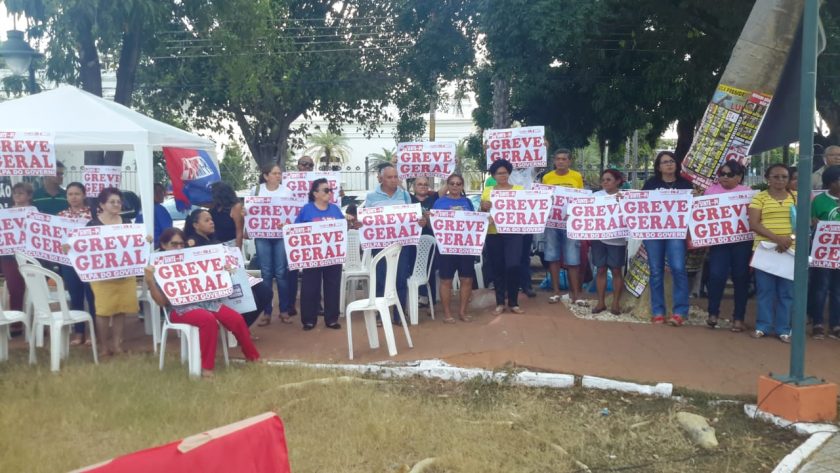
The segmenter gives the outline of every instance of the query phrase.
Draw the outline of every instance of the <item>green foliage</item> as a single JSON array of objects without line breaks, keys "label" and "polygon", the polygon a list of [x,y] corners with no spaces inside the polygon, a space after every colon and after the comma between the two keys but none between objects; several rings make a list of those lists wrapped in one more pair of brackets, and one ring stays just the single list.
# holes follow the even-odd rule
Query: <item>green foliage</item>
[{"label": "green foliage", "polygon": [[825,138],[818,134],[815,138],[815,142],[823,147],[818,152],[830,145],[840,145],[840,2],[834,1],[822,2],[821,12],[821,19],[827,37],[826,50],[818,57],[817,94],[817,107],[821,116],[828,124],[831,134]]},{"label": "green foliage", "polygon": [[304,152],[313,157],[314,161],[320,164],[318,168],[329,170],[334,165],[340,165],[346,162],[350,157],[352,151],[347,144],[347,138],[339,134],[333,133],[329,131],[322,131],[310,135],[307,140],[307,147]]},{"label": "green foliage", "polygon": [[223,158],[220,163],[220,170],[221,180],[228,184],[236,190],[243,190],[253,186],[256,182],[258,173],[254,171],[251,165],[251,159],[243,151],[239,145],[234,143],[226,147]]},{"label": "green foliage", "polygon": [[381,153],[372,153],[368,155],[369,162],[368,160],[369,169],[374,170],[379,168],[379,166],[386,164],[393,164],[396,160],[396,152],[394,148],[388,149],[383,147]]}]

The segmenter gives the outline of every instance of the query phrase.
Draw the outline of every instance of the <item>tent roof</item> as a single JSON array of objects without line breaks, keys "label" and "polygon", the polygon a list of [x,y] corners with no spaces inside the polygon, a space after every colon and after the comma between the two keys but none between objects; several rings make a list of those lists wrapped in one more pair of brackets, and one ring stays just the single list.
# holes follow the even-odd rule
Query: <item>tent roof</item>
[{"label": "tent roof", "polygon": [[68,85],[62,85],[56,89],[10,101],[0,103],[0,131],[34,131],[51,132],[55,134],[55,144],[58,148],[97,151],[109,151],[132,150],[135,144],[147,144],[156,149],[165,146],[213,150],[215,146],[212,141],[148,117],[117,103],[102,98]]}]

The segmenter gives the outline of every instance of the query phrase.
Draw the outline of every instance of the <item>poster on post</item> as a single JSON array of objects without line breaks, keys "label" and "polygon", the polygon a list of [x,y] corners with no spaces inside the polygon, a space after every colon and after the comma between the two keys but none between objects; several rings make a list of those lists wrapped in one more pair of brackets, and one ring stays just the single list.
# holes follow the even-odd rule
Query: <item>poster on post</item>
[{"label": "poster on post", "polygon": [[840,222],[820,221],[817,224],[814,235],[810,258],[810,267],[819,268],[836,269],[840,269]]},{"label": "poster on post", "polygon": [[621,207],[625,223],[629,230],[629,237],[636,239],[684,239],[687,233],[691,207],[692,197],[690,190],[662,190],[640,191],[631,190],[622,192]]},{"label": "poster on post", "polygon": [[619,200],[616,195],[596,195],[598,196],[578,197],[570,199],[568,203],[568,218],[566,228],[568,238],[579,240],[601,240],[621,238],[626,238],[629,234],[629,230],[625,224]]},{"label": "poster on post", "polygon": [[484,212],[478,212],[458,210],[432,210],[430,214],[431,224],[438,249],[441,255],[467,255],[480,256],[484,245],[489,224],[488,214]]},{"label": "poster on post", "polygon": [[70,258],[62,251],[62,246],[69,232],[74,229],[84,227],[87,223],[88,219],[62,217],[36,212],[32,212],[26,217],[25,224],[26,242],[24,252],[33,257],[65,265],[70,265]]},{"label": "poster on post", "polygon": [[241,251],[237,246],[224,243],[223,247],[226,253],[226,266],[231,269],[232,293],[222,302],[227,306],[242,314],[256,310],[256,302],[252,291],[251,290],[250,277],[245,268],[245,261]]},{"label": "poster on post", "polygon": [[406,179],[420,177],[434,177],[445,179],[454,172],[456,164],[455,150],[457,145],[453,142],[407,142],[397,144],[397,171],[400,179]]},{"label": "poster on post", "polygon": [[491,195],[491,215],[498,233],[525,234],[536,234],[544,232],[552,204],[552,191],[543,189],[531,190],[492,190]]},{"label": "poster on post", "polygon": [[34,131],[0,131],[0,176],[55,176],[57,172],[54,139],[54,134],[50,133]]},{"label": "poster on post", "polygon": [[233,291],[233,285],[230,274],[226,267],[226,252],[222,244],[217,244],[156,253],[153,255],[152,262],[155,280],[172,305],[177,307],[187,304],[224,298],[231,295]]},{"label": "poster on post", "polygon": [[246,196],[244,200],[245,212],[245,228],[250,238],[258,238],[277,239],[283,237],[283,226],[294,223],[305,201],[295,198],[273,197]]},{"label": "poster on post", "polygon": [[547,163],[547,151],[544,137],[545,133],[543,126],[525,127],[506,129],[485,130],[483,136],[486,152],[487,166],[500,159],[504,159],[510,162],[513,168],[545,167]]},{"label": "poster on post", "polygon": [[378,207],[367,207],[359,209],[357,218],[361,225],[359,232],[361,250],[385,248],[395,243],[405,246],[413,246],[418,244],[421,235],[422,229],[418,223],[422,216],[422,208],[420,203],[406,204]]},{"label": "poster on post", "polygon": [[99,195],[103,189],[111,187],[119,189],[121,184],[122,171],[120,166],[92,165],[85,165],[83,171],[83,182],[87,196],[95,197]]},{"label": "poster on post", "polygon": [[68,232],[67,243],[70,247],[68,254],[71,264],[82,281],[86,282],[115,279],[132,276],[141,276],[150,259],[151,244],[147,240],[144,224],[120,224],[77,228]]},{"label": "poster on post", "polygon": [[546,228],[566,229],[567,219],[567,207],[569,200],[578,197],[588,196],[592,194],[592,190],[549,185],[537,183],[533,183],[531,190],[549,190],[552,194],[552,206],[546,224]]},{"label": "poster on post", "polygon": [[13,255],[15,251],[23,251],[25,247],[26,241],[25,234],[26,230],[25,223],[27,216],[31,213],[37,211],[35,207],[12,207],[10,208],[0,209],[0,255]]},{"label": "poster on post", "polygon": [[647,254],[644,245],[641,245],[637,252],[628,262],[627,272],[624,283],[626,288],[634,297],[639,298],[642,294],[647,286],[649,281],[650,273]]},{"label": "poster on post", "polygon": [[294,270],[344,264],[347,253],[347,220],[342,219],[338,220],[327,220],[289,225],[284,228],[286,254],[289,270]]},{"label": "poster on post", "polygon": [[691,247],[696,248],[750,240],[754,240],[754,235],[749,226],[748,208],[756,191],[746,191],[695,197],[693,199],[690,223]]},{"label": "poster on post", "polygon": [[308,194],[312,184],[315,180],[323,178],[327,180],[332,190],[331,199],[331,203],[335,204],[340,206],[341,180],[341,173],[338,171],[312,171],[308,172],[286,172],[282,173],[282,182],[284,186],[292,192],[294,198],[304,202],[308,202]]}]

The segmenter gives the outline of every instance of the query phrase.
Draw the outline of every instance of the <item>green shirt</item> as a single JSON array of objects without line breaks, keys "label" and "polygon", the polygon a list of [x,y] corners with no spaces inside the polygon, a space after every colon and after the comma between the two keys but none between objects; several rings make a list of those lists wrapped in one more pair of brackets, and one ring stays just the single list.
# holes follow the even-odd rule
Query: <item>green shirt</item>
[{"label": "green shirt", "polygon": [[43,186],[33,193],[33,205],[37,208],[39,212],[52,215],[56,215],[60,212],[69,208],[69,205],[66,198],[66,191],[62,187],[55,196],[52,196],[46,192]]},{"label": "green shirt", "polygon": [[816,196],[812,202],[811,209],[812,218],[821,221],[840,221],[840,209],[838,206],[838,199],[825,192]]}]

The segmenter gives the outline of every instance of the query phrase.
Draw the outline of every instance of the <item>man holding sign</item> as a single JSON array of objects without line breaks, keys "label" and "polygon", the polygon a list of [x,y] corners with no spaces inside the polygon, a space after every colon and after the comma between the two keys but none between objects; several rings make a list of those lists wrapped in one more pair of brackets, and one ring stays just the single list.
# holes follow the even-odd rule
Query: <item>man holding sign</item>
[{"label": "man holding sign", "polygon": [[833,232],[821,232],[822,227],[829,227],[829,222],[840,222],[840,166],[834,165],[824,169],[820,176],[825,192],[817,196],[812,203],[812,219],[817,226],[817,232],[815,232],[812,254],[812,273],[814,277],[813,289],[809,310],[813,323],[812,335],[814,339],[822,339],[826,335],[823,323],[826,297],[829,301],[829,335],[840,340],[840,268],[840,258],[836,250],[831,251],[838,241],[837,224],[831,225]]}]

